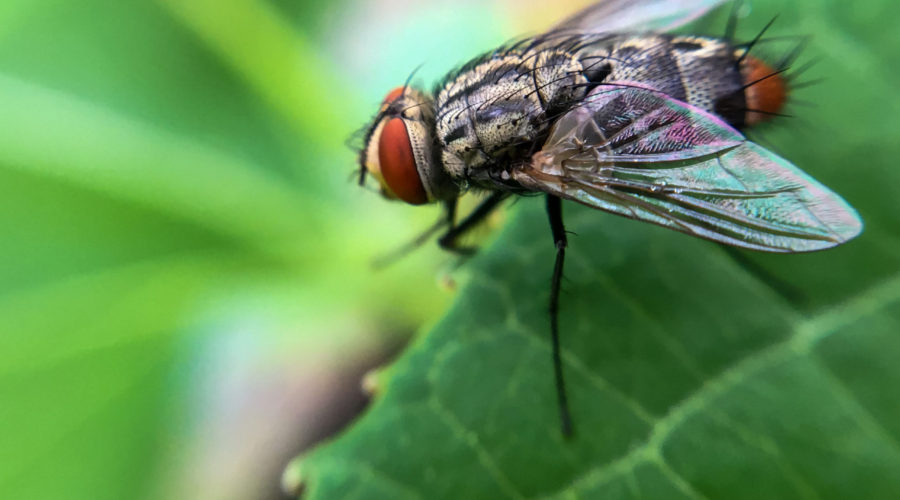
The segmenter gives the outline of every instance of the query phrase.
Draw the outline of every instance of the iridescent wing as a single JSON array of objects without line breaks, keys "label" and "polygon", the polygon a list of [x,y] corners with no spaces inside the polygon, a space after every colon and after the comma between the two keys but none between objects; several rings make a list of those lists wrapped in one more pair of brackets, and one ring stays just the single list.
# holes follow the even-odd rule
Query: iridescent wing
[{"label": "iridescent wing", "polygon": [[580,105],[557,120],[543,149],[530,162],[511,171],[512,178],[527,189],[543,191],[599,209],[659,225],[724,244],[773,252],[799,252],[825,249],[845,242],[859,234],[863,226],[858,214],[843,199],[786,160],[753,143],[714,115],[639,84],[617,83],[596,88]]},{"label": "iridescent wing", "polygon": [[554,30],[574,31],[590,33],[601,33],[663,31],[674,29],[698,18],[713,8],[723,3],[725,0],[601,0],[577,13],[556,26]]}]

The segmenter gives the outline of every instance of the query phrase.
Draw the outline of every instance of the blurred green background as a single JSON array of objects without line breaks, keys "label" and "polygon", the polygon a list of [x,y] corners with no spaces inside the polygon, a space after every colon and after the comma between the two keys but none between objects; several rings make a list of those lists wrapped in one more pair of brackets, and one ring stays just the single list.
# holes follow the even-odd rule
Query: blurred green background
[{"label": "blurred green background", "polygon": [[[141,1],[5,0],[0,7],[0,434],[0,498],[74,498],[279,498],[279,477],[289,458],[340,426],[365,403],[357,394],[361,374],[391,356],[415,331],[436,321],[454,296],[450,272],[455,261],[429,245],[389,269],[373,272],[371,260],[407,240],[438,214],[389,203],[354,184],[355,154],[344,142],[371,117],[384,94],[424,62],[416,78],[431,84],[452,66],[519,33],[539,30],[584,2],[440,1],[177,0]],[[850,32],[868,33],[869,39],[845,37],[849,57],[859,47],[898,47],[897,30],[866,30],[871,15],[848,9],[840,19]],[[871,179],[832,169],[827,183],[852,200],[866,197]],[[867,206],[896,213],[896,187],[878,186]],[[891,91],[891,69],[880,68],[871,85]],[[865,130],[849,127],[847,133],[865,155]],[[896,114],[884,118],[885,136],[896,143]],[[896,248],[896,227],[876,247]],[[836,271],[878,276],[877,266]],[[817,31],[824,26],[800,24],[800,32]],[[808,133],[802,140],[812,145],[824,139]],[[869,60],[856,65],[863,73],[874,66]],[[885,162],[896,144],[873,162]]]}]

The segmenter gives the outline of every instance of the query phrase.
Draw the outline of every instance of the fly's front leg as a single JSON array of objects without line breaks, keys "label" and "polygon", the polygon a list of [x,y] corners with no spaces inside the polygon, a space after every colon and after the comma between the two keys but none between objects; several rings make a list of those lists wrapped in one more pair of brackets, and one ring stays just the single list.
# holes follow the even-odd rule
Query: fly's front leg
[{"label": "fly's front leg", "polygon": [[549,306],[551,329],[553,362],[562,434],[567,437],[572,435],[572,426],[561,362],[558,322],[559,295],[565,257],[565,250],[567,246],[567,240],[562,216],[561,199],[555,196],[547,195],[546,200],[546,207],[556,250],[556,258],[551,283]]},{"label": "fly's front leg", "polygon": [[445,250],[462,255],[466,256],[474,254],[477,249],[476,247],[462,247],[458,245],[458,239],[481,222],[503,201],[510,195],[508,193],[497,191],[481,202],[476,209],[463,220],[459,225],[455,225],[453,218],[455,218],[455,199],[453,212],[448,214],[450,218],[448,231],[438,239],[439,245]]},{"label": "fly's front leg", "polygon": [[421,246],[426,242],[437,232],[445,226],[452,228],[455,222],[457,199],[444,202],[444,212],[438,220],[431,226],[414,239],[398,248],[386,254],[379,257],[373,261],[373,266],[377,269],[382,269],[394,263]]}]

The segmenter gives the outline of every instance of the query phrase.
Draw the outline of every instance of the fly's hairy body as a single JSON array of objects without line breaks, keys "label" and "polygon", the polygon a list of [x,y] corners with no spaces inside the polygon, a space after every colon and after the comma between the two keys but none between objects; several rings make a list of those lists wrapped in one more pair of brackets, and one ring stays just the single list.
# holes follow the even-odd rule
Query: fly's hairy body
[{"label": "fly's hairy body", "polygon": [[551,37],[530,39],[475,60],[449,76],[435,93],[437,147],[439,160],[455,182],[494,189],[501,184],[516,192],[518,186],[508,178],[508,169],[518,162],[527,161],[543,144],[556,117],[575,107],[597,87],[606,82],[630,82],[649,87],[706,111],[718,114],[738,129],[744,125],[744,98],[739,54],[728,42],[712,38],[665,35],[597,36],[555,34]]}]

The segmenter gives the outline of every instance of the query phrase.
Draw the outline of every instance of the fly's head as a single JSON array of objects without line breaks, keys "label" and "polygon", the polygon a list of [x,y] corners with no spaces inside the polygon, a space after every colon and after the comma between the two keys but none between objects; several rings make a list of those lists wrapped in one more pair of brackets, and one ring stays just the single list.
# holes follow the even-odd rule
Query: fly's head
[{"label": "fly's head", "polygon": [[368,129],[364,148],[360,154],[360,184],[364,183],[366,174],[370,174],[379,182],[382,194],[388,199],[398,199],[414,205],[449,199],[459,196],[459,189],[450,178],[440,161],[439,146],[435,140],[435,111],[433,98],[426,93],[405,85],[388,92],[378,113]]}]

